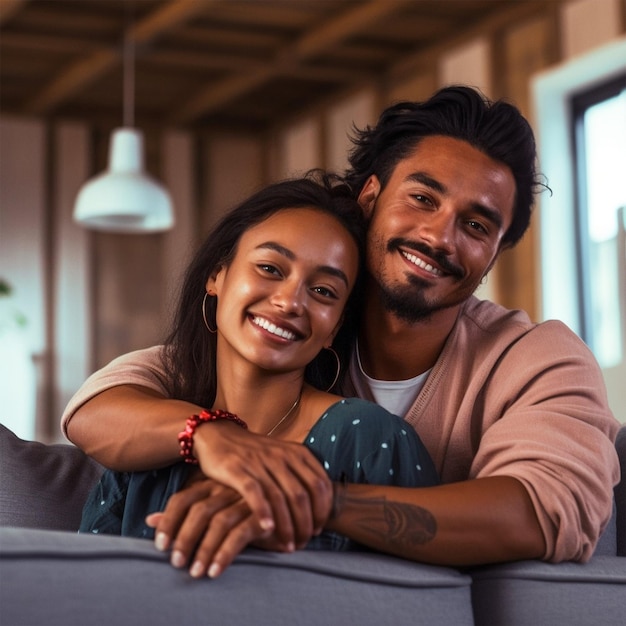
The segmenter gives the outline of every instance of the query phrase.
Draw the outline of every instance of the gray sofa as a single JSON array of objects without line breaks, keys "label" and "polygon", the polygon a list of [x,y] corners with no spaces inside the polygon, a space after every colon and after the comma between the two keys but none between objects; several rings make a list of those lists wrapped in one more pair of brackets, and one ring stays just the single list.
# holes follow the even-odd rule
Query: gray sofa
[{"label": "gray sofa", "polygon": [[[626,505],[626,485],[623,480],[616,490],[616,512],[591,561],[586,564],[565,563],[557,565],[528,561],[461,571],[411,562],[371,552],[339,553],[302,551],[287,555],[247,549],[219,579],[192,580],[186,572],[173,569],[164,555],[156,551],[150,541],[107,536],[76,535],[83,498],[103,469],[70,445],[46,445],[21,440],[0,425],[0,622],[3,626],[132,624],[239,625],[359,624],[386,625],[483,625],[626,624]],[[626,471],[626,426],[618,437],[623,476]]]}]

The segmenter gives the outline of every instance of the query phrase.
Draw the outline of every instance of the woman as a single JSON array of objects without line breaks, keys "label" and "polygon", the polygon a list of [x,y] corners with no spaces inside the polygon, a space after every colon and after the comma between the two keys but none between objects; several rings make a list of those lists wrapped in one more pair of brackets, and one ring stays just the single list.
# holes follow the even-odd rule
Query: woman
[{"label": "woman", "polygon": [[[403,421],[374,404],[358,399],[345,400],[324,390],[335,386],[341,371],[345,371],[359,306],[358,277],[365,226],[360,209],[346,187],[327,177],[309,178],[273,184],[246,200],[223,219],[205,241],[187,271],[171,335],[165,343],[162,356],[172,396],[208,409],[192,416],[178,436],[184,461],[161,469],[138,472],[106,472],[85,506],[81,531],[151,537],[161,521],[160,513],[183,487],[215,474],[210,454],[211,430],[243,427],[270,442],[273,437],[312,451],[307,471],[327,474],[331,480],[409,486],[436,484],[436,470],[418,437]],[[191,570],[193,576],[219,574],[230,558],[214,560],[217,545],[215,515],[235,516],[238,523],[263,524],[239,497],[216,482],[207,486],[208,515],[201,516],[189,506],[174,532],[194,536],[200,542]],[[309,547],[346,549],[349,540],[330,533],[321,533]],[[190,555],[173,553],[172,563],[181,567]],[[157,534],[157,546],[167,549],[167,543]],[[328,354],[335,368],[328,366]]]}]

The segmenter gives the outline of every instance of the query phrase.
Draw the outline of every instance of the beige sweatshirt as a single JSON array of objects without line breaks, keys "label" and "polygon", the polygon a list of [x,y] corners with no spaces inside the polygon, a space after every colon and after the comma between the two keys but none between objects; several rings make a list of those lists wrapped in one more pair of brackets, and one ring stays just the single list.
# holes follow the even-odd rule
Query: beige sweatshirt
[{"label": "beige sweatshirt", "polygon": [[[532,500],[545,537],[546,546],[545,561],[588,560],[612,510],[613,486],[619,481],[619,464],[613,443],[620,425],[609,410],[603,378],[595,359],[583,342],[561,322],[551,321],[534,325],[523,311],[510,311],[492,303],[471,298],[464,306],[440,356],[405,419],[418,431],[445,483],[498,475],[514,476],[524,484]],[[64,432],[73,413],[87,400],[108,388],[123,384],[139,384],[166,395],[158,346],[124,355],[91,376],[72,399],[61,418]],[[347,380],[343,390],[345,396],[361,395],[372,400],[362,381]]]}]

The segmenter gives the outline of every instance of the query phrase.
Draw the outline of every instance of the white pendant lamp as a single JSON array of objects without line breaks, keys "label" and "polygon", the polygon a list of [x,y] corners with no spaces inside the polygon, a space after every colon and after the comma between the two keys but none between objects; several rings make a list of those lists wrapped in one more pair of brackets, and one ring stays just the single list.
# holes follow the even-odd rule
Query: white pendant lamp
[{"label": "white pendant lamp", "polygon": [[143,134],[132,127],[134,87],[133,63],[130,58],[132,44],[128,35],[125,40],[124,67],[124,126],[113,131],[110,143],[108,169],[102,174],[88,181],[79,191],[74,208],[74,220],[86,228],[117,233],[144,233],[164,231],[171,228],[174,223],[172,201],[166,189],[148,175],[144,169],[144,157]]}]

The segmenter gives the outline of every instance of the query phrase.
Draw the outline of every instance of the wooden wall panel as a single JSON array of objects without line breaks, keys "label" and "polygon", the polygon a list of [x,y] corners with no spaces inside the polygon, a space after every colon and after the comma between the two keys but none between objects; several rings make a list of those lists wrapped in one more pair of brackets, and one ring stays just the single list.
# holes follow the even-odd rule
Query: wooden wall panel
[{"label": "wooden wall panel", "polygon": [[[543,18],[533,19],[509,30],[502,38],[502,62],[505,70],[500,78],[500,85],[506,98],[515,103],[531,122],[530,84],[532,76],[554,62],[557,51],[553,43],[555,39],[555,23],[551,15]],[[537,208],[535,207],[531,225],[524,237],[513,249],[504,252],[498,261],[498,301],[508,308],[522,309],[527,311],[532,319],[538,320],[540,315],[536,280],[539,273],[538,267],[538,225]]]},{"label": "wooden wall panel", "polygon": [[173,308],[178,295],[183,274],[199,243],[200,235],[198,227],[196,164],[195,142],[191,134],[178,131],[165,132],[161,145],[163,156],[163,183],[169,191],[173,200],[175,215],[175,223],[173,229],[163,234],[162,241],[163,248],[161,257],[163,280],[161,287],[161,322],[164,327],[169,328]]},{"label": "wooden wall panel", "polygon": [[73,206],[79,189],[88,177],[88,169],[90,145],[88,129],[82,124],[62,124],[55,131],[53,139],[53,161],[55,173],[54,194],[54,221],[52,225],[52,291],[50,307],[53,311],[51,351],[52,357],[52,403],[51,408],[53,420],[49,425],[47,436],[53,440],[61,437],[58,421],[66,404],[92,370],[92,335],[91,298],[92,274],[91,238],[90,233],[73,222]]},{"label": "wooden wall panel", "polygon": [[562,41],[562,58],[567,59],[587,52],[618,36],[622,29],[620,0],[573,0],[563,5],[561,15],[563,36]]},{"label": "wooden wall panel", "polygon": [[203,137],[200,161],[197,165],[201,172],[199,181],[200,193],[200,227],[202,237],[218,219],[232,206],[249,195],[267,180],[264,158],[263,143],[257,136],[234,135],[225,135]]}]

